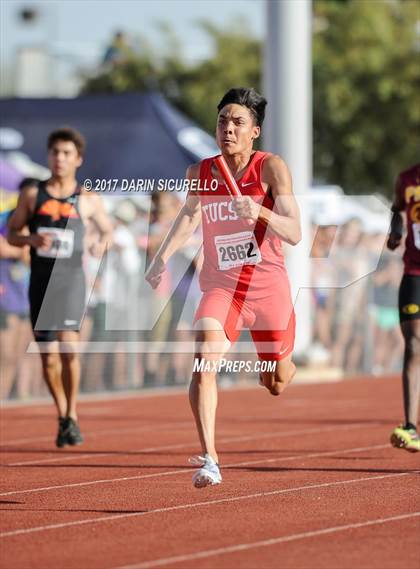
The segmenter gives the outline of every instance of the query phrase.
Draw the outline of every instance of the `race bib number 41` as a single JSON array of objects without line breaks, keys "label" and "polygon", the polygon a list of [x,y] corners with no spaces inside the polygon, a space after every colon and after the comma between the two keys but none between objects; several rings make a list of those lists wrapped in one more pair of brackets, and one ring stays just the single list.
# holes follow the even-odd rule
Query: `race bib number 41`
[{"label": "race bib number 41", "polygon": [[37,233],[40,234],[47,234],[51,236],[52,242],[50,247],[46,249],[37,248],[37,255],[41,257],[60,259],[70,258],[73,254],[74,242],[74,231],[66,229],[43,227],[39,227]]},{"label": "race bib number 41", "polygon": [[226,235],[216,236],[214,240],[218,258],[218,266],[219,270],[228,270],[237,267],[250,264],[254,265],[260,263],[262,259],[260,251],[253,232],[248,231]]}]

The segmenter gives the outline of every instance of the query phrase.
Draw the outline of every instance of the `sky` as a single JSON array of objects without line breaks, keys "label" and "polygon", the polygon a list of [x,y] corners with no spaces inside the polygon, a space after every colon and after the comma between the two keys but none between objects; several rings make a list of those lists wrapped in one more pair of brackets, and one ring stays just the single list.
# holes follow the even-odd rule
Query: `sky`
[{"label": "sky", "polygon": [[[265,0],[69,0],[0,0],[0,14],[1,60],[3,65],[10,66],[16,50],[25,45],[47,43],[57,51],[87,63],[94,63],[102,53],[114,31],[120,29],[135,34],[141,32],[158,50],[162,39],[156,23],[160,21],[167,22],[176,32],[182,43],[183,54],[191,61],[211,55],[211,46],[204,33],[197,24],[197,20],[205,19],[227,29],[231,23],[241,18],[247,20],[249,29],[256,37],[264,37],[264,28]],[[40,16],[36,24],[25,24],[20,21],[18,15],[21,9],[26,7],[37,7]]]}]

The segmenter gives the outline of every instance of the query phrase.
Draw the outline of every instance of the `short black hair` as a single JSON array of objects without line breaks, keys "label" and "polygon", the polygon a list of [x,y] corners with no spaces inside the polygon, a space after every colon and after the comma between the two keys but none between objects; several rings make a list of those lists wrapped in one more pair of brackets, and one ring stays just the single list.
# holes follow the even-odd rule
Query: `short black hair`
[{"label": "short black hair", "polygon": [[73,142],[80,156],[83,156],[85,151],[86,145],[85,139],[81,133],[77,130],[71,127],[65,126],[51,132],[48,137],[47,146],[49,151],[57,141],[68,141]]},{"label": "short black hair", "polygon": [[261,127],[265,116],[265,108],[267,104],[267,100],[253,88],[237,87],[239,88],[233,88],[226,92],[216,108],[220,111],[224,107],[229,104],[237,104],[242,105],[248,108],[252,114],[258,126]]}]

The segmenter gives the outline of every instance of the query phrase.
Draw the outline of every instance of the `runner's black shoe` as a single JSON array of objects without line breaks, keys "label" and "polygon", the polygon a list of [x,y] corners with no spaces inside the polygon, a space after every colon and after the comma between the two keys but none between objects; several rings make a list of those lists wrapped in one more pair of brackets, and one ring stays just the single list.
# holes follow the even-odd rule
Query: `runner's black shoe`
[{"label": "runner's black shoe", "polygon": [[60,448],[61,448],[68,444],[66,432],[66,423],[67,419],[63,417],[59,417],[58,422],[59,428],[58,426],[58,431],[56,441],[56,446]]},{"label": "runner's black shoe", "polygon": [[72,446],[81,444],[84,440],[82,435],[78,424],[75,420],[70,417],[66,418],[65,432],[67,444]]}]

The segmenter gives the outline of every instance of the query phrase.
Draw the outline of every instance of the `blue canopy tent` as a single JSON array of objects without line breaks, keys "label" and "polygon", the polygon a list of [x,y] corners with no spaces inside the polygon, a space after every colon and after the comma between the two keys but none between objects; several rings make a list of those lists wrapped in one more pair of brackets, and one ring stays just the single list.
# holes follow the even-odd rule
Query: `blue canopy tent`
[{"label": "blue canopy tent", "polygon": [[182,178],[188,165],[218,152],[214,139],[175,109],[158,93],[124,94],[89,95],[71,99],[26,99],[12,98],[0,100],[1,127],[18,131],[23,137],[23,143],[19,150],[27,154],[36,162],[46,165],[46,139],[49,132],[63,125],[69,125],[81,131],[87,140],[87,149],[84,163],[79,171],[78,179],[139,179]]}]

